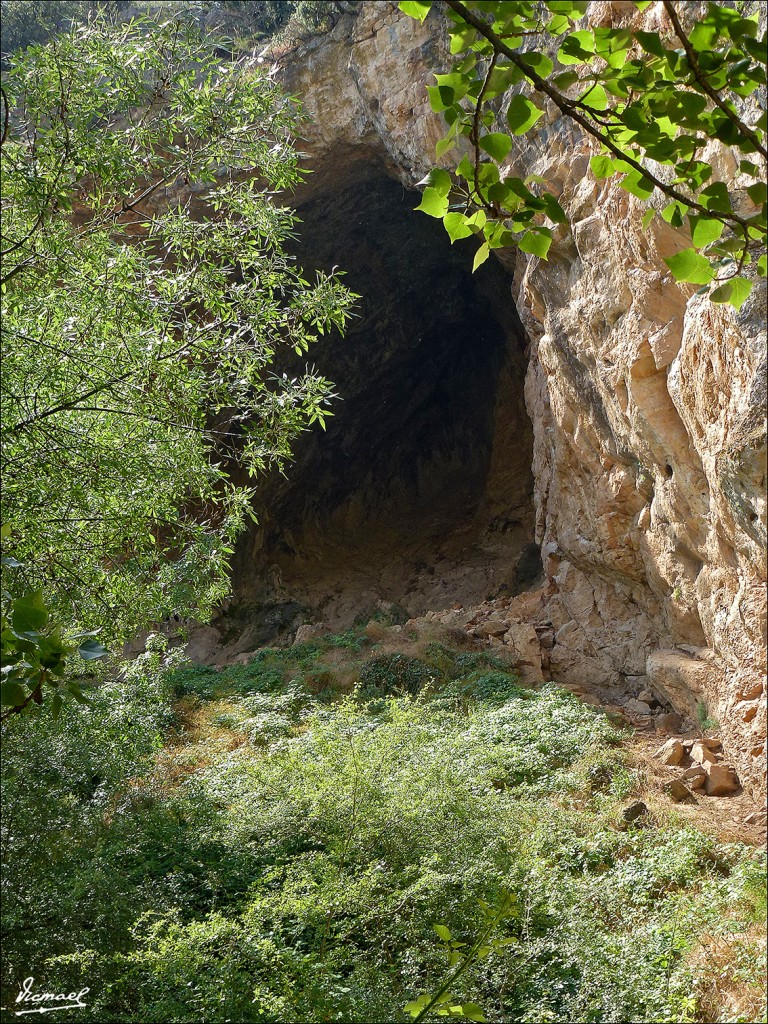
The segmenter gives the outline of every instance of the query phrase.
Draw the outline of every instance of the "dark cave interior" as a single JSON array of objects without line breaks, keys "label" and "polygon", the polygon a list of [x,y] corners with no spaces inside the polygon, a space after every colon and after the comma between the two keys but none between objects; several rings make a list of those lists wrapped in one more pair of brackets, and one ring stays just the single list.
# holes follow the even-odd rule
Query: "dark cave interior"
[{"label": "dark cave interior", "polygon": [[522,555],[530,564],[533,527],[531,460],[532,434],[523,399],[525,338],[511,298],[509,275],[492,259],[472,274],[473,239],[451,246],[441,223],[413,210],[419,199],[378,167],[356,165],[354,178],[298,200],[297,262],[306,270],[343,268],[347,285],[362,297],[345,337],[328,336],[313,346],[306,360],[333,381],[339,396],[325,432],[316,427],[301,436],[286,477],[274,474],[260,484],[257,496],[258,522],[239,543],[234,565],[234,599],[227,614],[236,616],[245,634],[242,644],[262,643],[304,621],[326,621],[337,627],[366,619],[393,605],[409,615],[482,598],[515,585]]}]

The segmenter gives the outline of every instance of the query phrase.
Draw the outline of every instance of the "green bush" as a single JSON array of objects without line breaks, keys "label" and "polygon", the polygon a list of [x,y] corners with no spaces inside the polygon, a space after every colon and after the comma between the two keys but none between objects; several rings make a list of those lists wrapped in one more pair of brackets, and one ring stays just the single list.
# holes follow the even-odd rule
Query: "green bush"
[{"label": "green bush", "polygon": [[[404,1004],[439,985],[447,970],[446,953],[432,926],[445,925],[458,942],[473,943],[485,925],[481,900],[492,906],[509,897],[515,910],[499,925],[497,945],[464,972],[456,998],[481,1005],[488,1021],[689,1021],[695,1019],[698,977],[690,965],[703,931],[716,937],[764,917],[764,857],[738,844],[724,845],[690,827],[655,821],[621,831],[618,799],[629,784],[617,733],[604,716],[552,685],[524,691],[511,673],[485,666],[441,683],[443,695],[465,688],[460,699],[441,700],[423,687],[435,669],[425,661],[379,654],[370,661],[372,687],[419,690],[418,695],[352,697],[322,705],[291,679],[239,696],[241,683],[281,667],[288,678],[297,671],[294,649],[264,651],[250,665],[196,678],[233,685],[223,704],[195,702],[217,733],[188,747],[161,748],[160,732],[171,720],[170,698],[181,674],[160,671],[161,652],[143,657],[131,670],[132,685],[122,707],[79,711],[67,729],[42,719],[35,728],[14,724],[9,787],[23,855],[9,882],[8,993],[19,971],[91,988],[89,1007],[96,1018],[117,1021],[405,1021]],[[748,984],[759,987],[760,956],[744,945],[736,968]],[[31,763],[44,782],[22,775],[25,728],[32,739]],[[219,743],[221,729],[250,735],[250,742]],[[104,779],[94,790],[92,773],[102,762]],[[34,841],[42,812],[44,840]]]},{"label": "green bush", "polygon": [[359,674],[360,696],[364,698],[409,694],[416,695],[429,680],[434,680],[438,673],[433,667],[418,659],[398,653],[375,656],[366,662]]}]

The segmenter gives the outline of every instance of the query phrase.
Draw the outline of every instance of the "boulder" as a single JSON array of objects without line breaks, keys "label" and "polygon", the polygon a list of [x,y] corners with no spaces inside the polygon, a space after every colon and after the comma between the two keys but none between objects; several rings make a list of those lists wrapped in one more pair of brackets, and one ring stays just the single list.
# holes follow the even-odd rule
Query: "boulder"
[{"label": "boulder", "polygon": [[492,617],[477,624],[474,630],[474,635],[480,638],[500,638],[504,636],[510,628],[510,623],[496,617]]},{"label": "boulder", "polygon": [[707,796],[724,796],[738,791],[739,787],[738,778],[735,771],[730,765],[713,763],[708,763],[704,766],[707,775],[704,787]]},{"label": "boulder", "polygon": [[703,741],[695,741],[692,746],[690,752],[691,761],[704,765],[718,762],[718,757]]},{"label": "boulder", "polygon": [[699,789],[703,787],[707,778],[707,774],[704,768],[698,764],[694,764],[682,773],[681,780],[692,789]]},{"label": "boulder", "polygon": [[704,746],[713,751],[717,752],[722,749],[722,741],[717,737],[712,737],[710,738],[704,738],[700,741]]},{"label": "boulder", "polygon": [[294,645],[300,645],[306,643],[330,632],[330,626],[326,623],[317,623],[313,624],[304,624],[298,627],[294,641]]},{"label": "boulder", "polygon": [[680,779],[675,779],[665,785],[664,790],[674,802],[680,802],[695,803],[696,801],[694,794],[691,791]]},{"label": "boulder", "polygon": [[625,705],[629,713],[633,716],[650,716],[652,712],[650,706],[643,701],[633,698],[631,698],[626,701]]},{"label": "boulder", "polygon": [[674,712],[665,712],[656,717],[657,730],[670,733],[680,733],[682,726],[682,717],[678,714]]},{"label": "boulder", "polygon": [[538,636],[533,626],[528,623],[516,621],[508,622],[503,637],[504,644],[513,651],[515,655],[517,668],[523,683],[527,685],[534,685],[544,681],[541,656],[541,648]]},{"label": "boulder", "polygon": [[685,751],[682,742],[676,738],[671,738],[665,743],[654,753],[653,758],[669,766],[678,766],[685,756]]},{"label": "boulder", "polygon": [[628,824],[633,822],[648,813],[648,809],[646,805],[643,801],[636,801],[622,809],[622,820]]}]

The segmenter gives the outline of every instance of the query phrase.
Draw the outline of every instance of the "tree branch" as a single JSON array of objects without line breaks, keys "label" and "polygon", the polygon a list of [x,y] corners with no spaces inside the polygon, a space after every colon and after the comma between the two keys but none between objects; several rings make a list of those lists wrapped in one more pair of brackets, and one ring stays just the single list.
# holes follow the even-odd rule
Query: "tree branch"
[{"label": "tree branch", "polygon": [[746,232],[752,225],[745,219],[734,213],[725,213],[709,209],[663,182],[638,161],[624,152],[578,111],[576,103],[561,93],[529,67],[521,58],[490,26],[458,0],[444,0],[447,6],[456,12],[465,22],[473,27],[494,46],[496,51],[504,54],[526,77],[536,90],[548,96],[566,117],[570,118],[617,157],[642,174],[644,178],[653,183],[663,194],[708,217],[725,223],[741,225]]},{"label": "tree branch", "polygon": [[741,133],[750,140],[764,159],[768,160],[768,149],[762,144],[758,135],[749,126],[744,123],[735,111],[729,107],[716,90],[712,88],[700,67],[696,53],[682,27],[673,3],[669,0],[663,0],[663,6],[685,51],[692,73],[704,92],[719,109],[724,112]]}]

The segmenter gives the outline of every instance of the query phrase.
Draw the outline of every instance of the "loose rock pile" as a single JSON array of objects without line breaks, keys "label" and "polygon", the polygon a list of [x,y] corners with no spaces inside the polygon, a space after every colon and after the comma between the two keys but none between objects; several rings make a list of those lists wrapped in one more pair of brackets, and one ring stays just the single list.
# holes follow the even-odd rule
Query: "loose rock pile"
[{"label": "loose rock pile", "polygon": [[673,737],[666,741],[652,756],[663,764],[677,771],[676,777],[668,783],[665,789],[669,796],[677,802],[695,802],[694,791],[700,791],[709,796],[725,796],[739,791],[740,785],[735,769],[728,763],[721,760],[722,744],[718,738],[684,739]]}]

